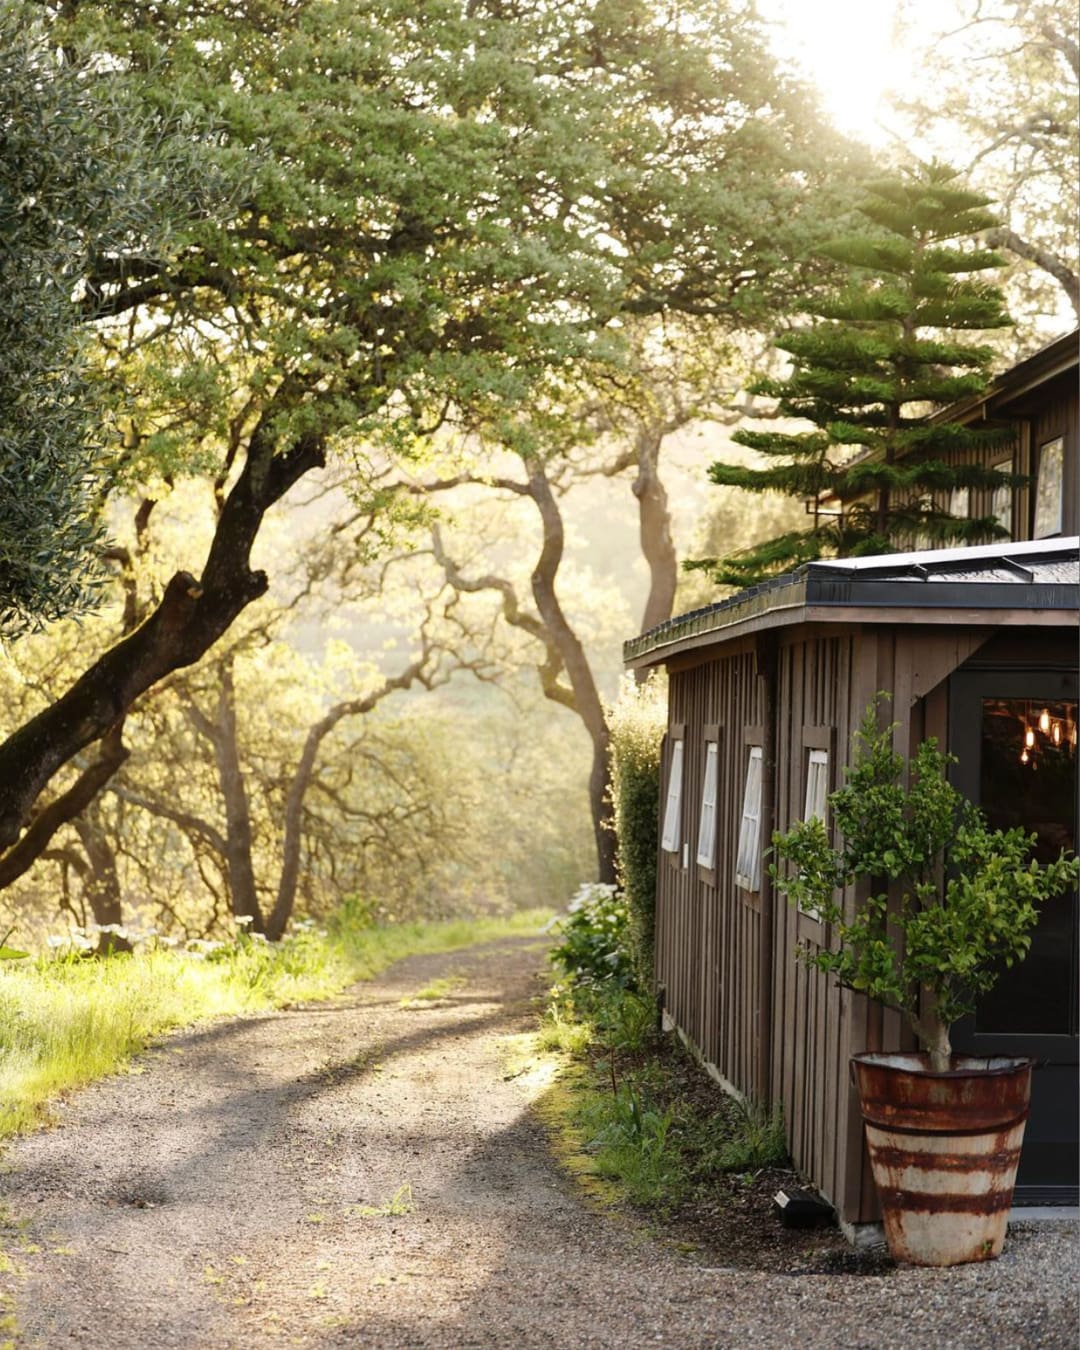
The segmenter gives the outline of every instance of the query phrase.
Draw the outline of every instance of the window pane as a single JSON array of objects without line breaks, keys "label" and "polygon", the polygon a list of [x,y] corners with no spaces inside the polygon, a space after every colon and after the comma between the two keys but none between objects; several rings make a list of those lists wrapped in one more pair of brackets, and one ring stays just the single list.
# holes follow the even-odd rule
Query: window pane
[{"label": "window pane", "polygon": [[949,514],[954,517],[962,519],[968,518],[970,511],[970,490],[966,487],[953,488],[950,493],[949,502]]},{"label": "window pane", "polygon": [[[1037,836],[1035,855],[1041,862],[1057,858],[1062,848],[1072,849],[1075,843],[1077,703],[1073,701],[983,699],[980,771],[980,804],[992,828],[1021,828]],[[1002,968],[995,988],[979,1002],[975,1021],[979,1032],[1069,1034],[1076,1000],[1076,896],[1072,892],[1043,904],[1028,956],[1012,968]]]},{"label": "window pane", "polygon": [[828,793],[828,752],[823,750],[813,750],[809,752],[804,813],[805,821],[815,817],[824,821],[826,813],[826,801]]},{"label": "window pane", "polygon": [[1036,492],[1033,537],[1040,538],[1060,533],[1062,527],[1063,465],[1063,439],[1059,437],[1041,447],[1039,457]]},{"label": "window pane", "polygon": [[697,863],[711,869],[715,864],[716,822],[716,802],[718,767],[718,746],[714,741],[706,744],[706,757],[698,837]]},{"label": "window pane", "polygon": [[760,811],[762,752],[761,747],[750,747],[745,787],[736,866],[736,882],[750,891],[760,890]]},{"label": "window pane", "polygon": [[[1003,527],[1011,533],[1013,528],[1013,488],[1006,486],[1002,486],[994,489],[991,502],[991,514]],[[993,465],[994,469],[999,472],[1011,473],[1013,469],[1013,461],[1009,459]]]},{"label": "window pane", "polygon": [[673,745],[661,845],[664,850],[670,852],[677,852],[679,848],[683,765],[683,740],[677,739]]}]

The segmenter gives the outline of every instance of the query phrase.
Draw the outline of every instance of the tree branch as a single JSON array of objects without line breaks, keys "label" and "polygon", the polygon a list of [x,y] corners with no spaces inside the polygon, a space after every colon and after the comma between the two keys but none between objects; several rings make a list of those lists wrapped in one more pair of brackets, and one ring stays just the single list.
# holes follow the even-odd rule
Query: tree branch
[{"label": "tree branch", "polygon": [[994,247],[1003,247],[1046,272],[1057,281],[1069,300],[1076,315],[1080,318],[1080,277],[1059,258],[1048,250],[1026,240],[1012,230],[1003,227],[989,231],[986,236],[987,243]]},{"label": "tree branch", "polygon": [[101,741],[97,758],[81,772],[74,784],[35,815],[21,838],[0,857],[0,889],[7,887],[26,872],[46,849],[59,829],[80,814],[92,801],[129,756],[129,751],[122,743],[123,721],[115,725]]},{"label": "tree branch", "polygon": [[[61,697],[13,733],[0,747],[0,845],[13,844],[38,795],[56,771],[123,717],[140,695],[175,669],[195,663],[226,630],[243,609],[267,590],[266,574],[250,569],[250,554],[264,514],[301,476],[325,462],[321,438],[302,436],[282,454],[275,453],[272,425],[282,410],[272,399],[249,443],[245,464],[224,505],[200,581],[185,571],[173,575],[156,609],[141,625],[106,652]],[[277,391],[287,405],[300,395],[298,389]]]}]

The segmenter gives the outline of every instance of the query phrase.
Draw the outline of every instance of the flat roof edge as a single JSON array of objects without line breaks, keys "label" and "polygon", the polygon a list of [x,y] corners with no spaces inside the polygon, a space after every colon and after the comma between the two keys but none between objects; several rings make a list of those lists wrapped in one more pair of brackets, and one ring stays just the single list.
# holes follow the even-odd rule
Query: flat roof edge
[{"label": "flat roof edge", "polygon": [[670,640],[633,653],[629,652],[630,642],[624,644],[624,666],[631,670],[659,665],[684,653],[738,640],[768,629],[791,628],[801,624],[831,626],[860,625],[986,628],[1056,628],[1080,630],[1080,606],[1050,609],[1010,609],[946,606],[939,608],[915,607],[809,604],[798,607],[798,614],[790,610],[751,616],[742,621],[688,635],[673,635]]},{"label": "flat roof edge", "polygon": [[[623,643],[623,664],[632,665],[653,650],[665,650],[688,639],[719,641],[743,631],[799,622],[796,613],[811,605],[825,613],[831,608],[868,612],[911,611],[904,620],[877,619],[881,622],[920,622],[919,614],[952,609],[1033,616],[1044,611],[1066,612],[1080,610],[1080,539],[1075,536],[1041,540],[814,562],[709,605],[673,618]],[[1039,564],[1053,564],[1040,573]],[[1061,562],[1070,564],[1062,575]]]}]

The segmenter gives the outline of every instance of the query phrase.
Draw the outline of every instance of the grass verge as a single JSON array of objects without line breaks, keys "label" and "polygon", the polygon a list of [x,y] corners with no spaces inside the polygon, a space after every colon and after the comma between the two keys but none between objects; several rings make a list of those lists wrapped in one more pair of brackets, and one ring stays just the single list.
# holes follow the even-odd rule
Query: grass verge
[{"label": "grass verge", "polygon": [[241,1014],[295,1002],[327,999],[357,980],[369,979],[403,956],[448,951],[485,941],[536,933],[548,914],[542,911],[525,911],[505,918],[354,928],[324,934],[309,929],[273,946],[247,938],[195,952],[160,949],[93,960],[77,956],[0,964],[0,1138],[39,1124],[51,1097],[120,1069],[154,1038],[169,1030],[207,1018]]},{"label": "grass verge", "polygon": [[590,1176],[603,1184],[605,1195],[661,1212],[694,1199],[714,1186],[718,1175],[753,1172],[783,1166],[788,1158],[781,1114],[767,1113],[723,1095],[676,1042],[657,1036],[652,1002],[614,983],[555,986],[538,1035],[540,1049],[562,1051],[568,1062],[556,1090],[545,1098],[541,1111],[560,1161],[577,1177]]}]

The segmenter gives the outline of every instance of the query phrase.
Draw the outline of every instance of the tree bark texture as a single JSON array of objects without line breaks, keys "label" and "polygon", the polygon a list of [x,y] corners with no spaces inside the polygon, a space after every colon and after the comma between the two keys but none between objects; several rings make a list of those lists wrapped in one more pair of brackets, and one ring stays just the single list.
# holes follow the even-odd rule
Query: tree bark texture
[{"label": "tree bark texture", "polygon": [[609,735],[603,706],[583,646],[567,620],[557,597],[555,584],[564,549],[564,528],[560,510],[542,464],[536,461],[529,465],[529,490],[540,514],[543,531],[542,549],[532,573],[532,591],[540,616],[558,651],[574,694],[574,705],[585,726],[593,745],[593,758],[589,781],[589,797],[598,863],[598,878],[602,883],[616,884],[616,845],[610,797]]},{"label": "tree bark texture", "polygon": [[232,658],[221,663],[217,715],[211,736],[226,819],[226,865],[233,916],[250,919],[250,931],[265,933],[265,925],[258,898],[253,859],[253,833],[249,797],[240,757]]},{"label": "tree bark texture", "polygon": [[[170,672],[198,661],[244,609],[267,590],[267,577],[249,566],[251,550],[265,512],[305,474],[325,462],[321,442],[315,438],[297,440],[285,453],[275,455],[271,425],[279,409],[272,402],[251,437],[244,466],[223,505],[202,577],[179,571],[170,581],[159,604],[146,620],[96,661],[60,698],[13,733],[0,747],[0,847],[29,849],[18,838],[37,798],[54,774],[89,744],[103,736],[120,721],[139,697]],[[6,858],[0,858],[0,885],[14,878],[3,875]],[[45,838],[26,866],[36,858],[48,842]]]},{"label": "tree bark texture", "polygon": [[[123,924],[123,900],[115,854],[95,812],[86,812],[73,823],[89,865],[82,876],[84,894],[91,907],[95,923],[100,927],[119,926]],[[113,932],[102,932],[99,938],[97,953],[102,955],[133,950],[129,939]]]},{"label": "tree bark texture", "polygon": [[[650,582],[642,619],[642,632],[647,631],[672,617],[678,576],[677,556],[672,536],[668,495],[659,474],[659,457],[665,432],[665,428],[647,427],[640,430],[637,439],[637,474],[631,488],[638,503],[640,546],[649,569]],[[649,672],[643,669],[636,672],[636,679],[640,682],[647,678]]]}]

